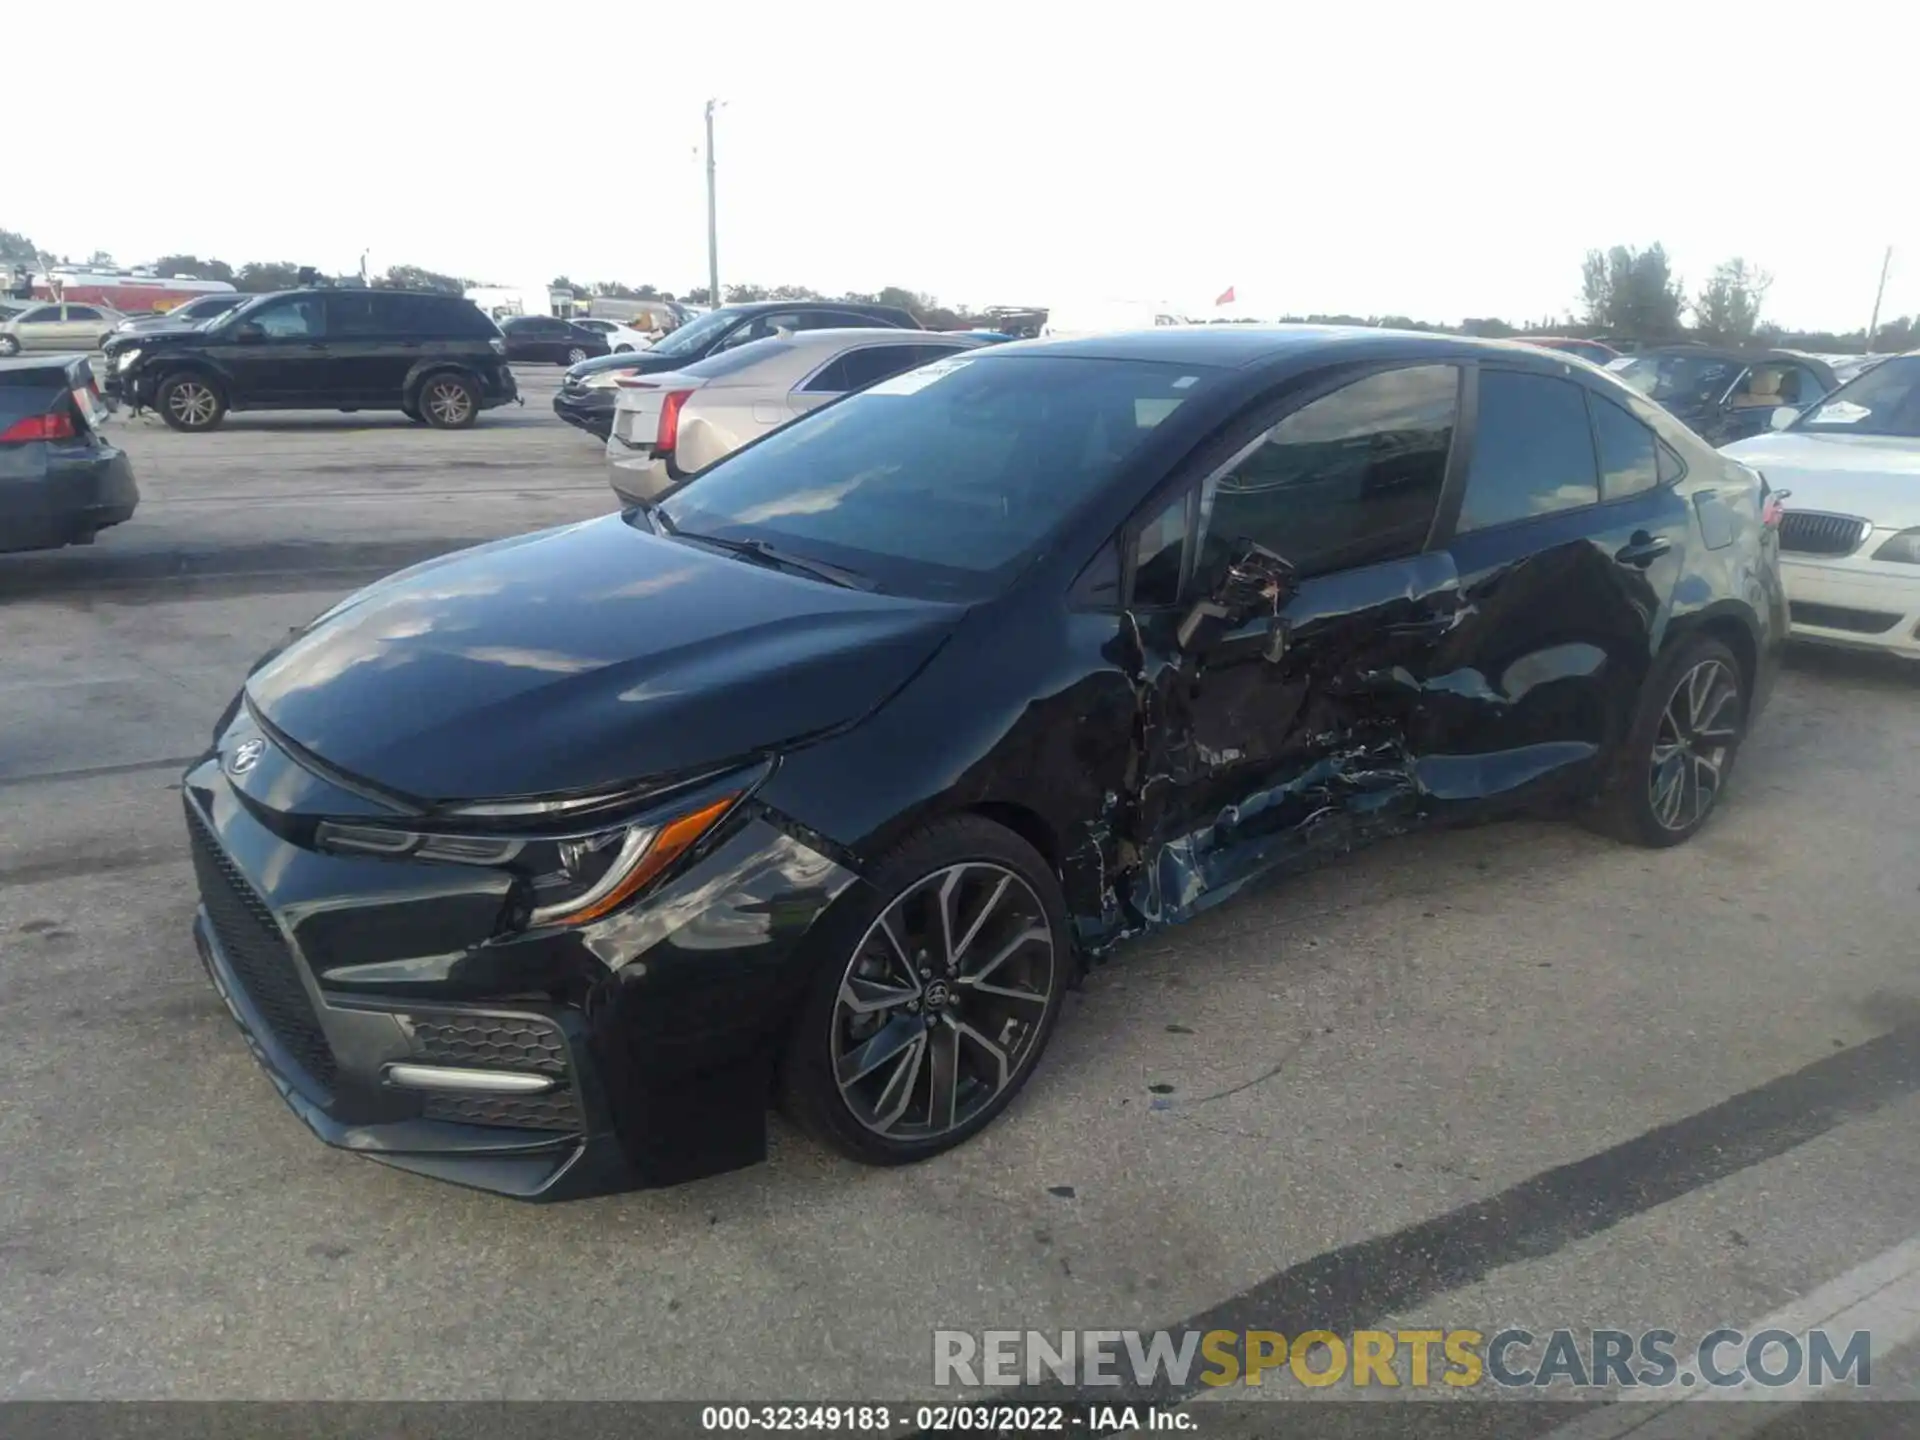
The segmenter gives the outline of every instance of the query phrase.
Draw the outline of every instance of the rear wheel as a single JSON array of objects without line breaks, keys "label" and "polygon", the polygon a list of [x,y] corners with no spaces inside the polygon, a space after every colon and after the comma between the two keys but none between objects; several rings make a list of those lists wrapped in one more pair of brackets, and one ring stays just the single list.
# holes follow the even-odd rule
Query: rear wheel
[{"label": "rear wheel", "polygon": [[1661,657],[1643,688],[1638,709],[1595,817],[1599,828],[1627,842],[1663,849],[1686,841],[1707,823],[1722,795],[1745,731],[1747,702],[1745,681],[1739,662],[1726,645],[1707,635],[1681,641]]},{"label": "rear wheel", "polygon": [[588,354],[583,348],[576,346],[571,348],[566,352],[565,363],[570,366],[581,363],[588,358]]},{"label": "rear wheel", "polygon": [[435,428],[451,429],[466,428],[473,424],[478,414],[478,395],[472,382],[457,374],[445,373],[431,376],[423,382],[416,405],[424,422]]},{"label": "rear wheel", "polygon": [[855,1159],[880,1166],[918,1161],[957,1146],[991,1122],[1024,1086],[1050,1037],[1072,966],[1064,906],[1056,880],[1040,855],[1021,838],[981,817],[963,815],[923,829],[884,858],[863,886],[821,921],[817,973],[783,1055],[784,1096],[795,1118],[815,1136]]},{"label": "rear wheel", "polygon": [[184,373],[167,377],[161,384],[156,395],[156,407],[165,423],[176,430],[194,432],[210,430],[220,423],[227,409],[225,397],[213,381],[199,374]]},{"label": "rear wheel", "polygon": [[613,353],[620,354],[633,353],[633,347],[627,344],[623,343],[614,347]]}]

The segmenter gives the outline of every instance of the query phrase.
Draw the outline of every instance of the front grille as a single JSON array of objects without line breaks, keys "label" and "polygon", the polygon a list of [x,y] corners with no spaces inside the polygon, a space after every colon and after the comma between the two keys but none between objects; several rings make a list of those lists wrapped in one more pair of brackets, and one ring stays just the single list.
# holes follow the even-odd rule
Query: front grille
[{"label": "front grille", "polygon": [[313,1080],[330,1093],[336,1078],[336,1061],[299,974],[296,961],[268,907],[219,844],[207,822],[189,799],[186,806],[193,861],[202,901],[231,971],[282,1047]]},{"label": "front grille", "polygon": [[533,1096],[431,1094],[424,1103],[423,1116],[428,1119],[507,1128],[565,1132],[577,1132],[580,1128],[572,1092],[561,1090]]},{"label": "front grille", "polygon": [[443,1013],[430,1019],[416,1017],[412,1021],[413,1050],[423,1061],[451,1066],[510,1069],[562,1076],[567,1072],[566,1052],[561,1036],[552,1026],[537,1020]]},{"label": "front grille", "polygon": [[1791,602],[1790,615],[1794,623],[1862,634],[1880,634],[1890,629],[1902,619],[1901,614],[1806,602]]},{"label": "front grille", "polygon": [[507,1017],[457,1012],[439,1012],[408,1018],[413,1053],[420,1061],[447,1066],[512,1070],[551,1075],[563,1083],[558,1089],[536,1095],[430,1094],[423,1103],[424,1118],[518,1129],[578,1132],[581,1128],[575,1094],[565,1083],[569,1074],[568,1054],[561,1032],[550,1022],[534,1017]]},{"label": "front grille", "polygon": [[1782,551],[1831,556],[1843,556],[1853,553],[1865,540],[1871,529],[1871,522],[1859,517],[1804,511],[1789,511],[1783,516],[1780,531],[1780,542]]}]

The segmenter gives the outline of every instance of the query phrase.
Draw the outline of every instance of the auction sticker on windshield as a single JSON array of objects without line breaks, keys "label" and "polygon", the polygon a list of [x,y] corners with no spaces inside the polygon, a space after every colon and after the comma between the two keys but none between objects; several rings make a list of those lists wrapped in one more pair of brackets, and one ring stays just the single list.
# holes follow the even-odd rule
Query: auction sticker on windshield
[{"label": "auction sticker on windshield", "polygon": [[1871,409],[1845,400],[1830,403],[1822,407],[1812,418],[1812,423],[1832,423],[1847,424],[1856,423],[1871,414]]},{"label": "auction sticker on windshield", "polygon": [[865,393],[871,395],[902,395],[915,393],[972,363],[968,358],[957,358],[934,362],[892,377],[869,387]]}]

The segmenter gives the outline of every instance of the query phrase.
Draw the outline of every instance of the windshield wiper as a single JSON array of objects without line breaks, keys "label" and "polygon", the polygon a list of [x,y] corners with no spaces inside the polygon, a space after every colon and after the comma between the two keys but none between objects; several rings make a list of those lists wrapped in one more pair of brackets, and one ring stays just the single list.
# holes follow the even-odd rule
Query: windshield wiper
[{"label": "windshield wiper", "polygon": [[858,572],[793,554],[758,538],[728,538],[681,530],[659,512],[654,513],[656,523],[664,521],[668,533],[676,537],[711,546],[755,563],[802,573],[840,587],[872,592],[878,588],[874,581]]}]

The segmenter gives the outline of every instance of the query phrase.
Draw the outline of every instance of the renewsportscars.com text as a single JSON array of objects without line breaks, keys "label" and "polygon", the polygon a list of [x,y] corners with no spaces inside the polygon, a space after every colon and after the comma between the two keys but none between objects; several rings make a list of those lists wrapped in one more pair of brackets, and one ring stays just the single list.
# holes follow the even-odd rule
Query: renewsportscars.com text
[{"label": "renewsportscars.com text", "polygon": [[1289,1336],[1277,1331],[935,1331],[933,1378],[936,1386],[1009,1387],[1051,1382],[1073,1386],[1211,1386],[1283,1384],[1385,1388],[1473,1387],[1622,1389],[1708,1386],[1871,1385],[1871,1337],[1868,1331],[1849,1332],[1717,1329],[1687,1348],[1673,1330],[1558,1329],[1543,1333],[1511,1328],[1491,1333],[1473,1329],[1305,1331]]}]

